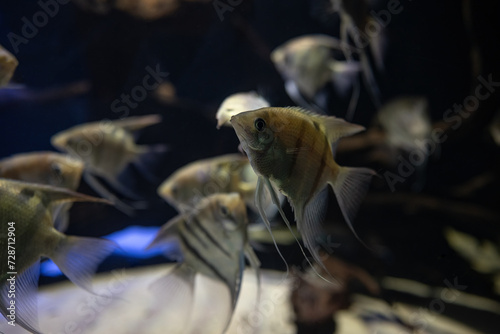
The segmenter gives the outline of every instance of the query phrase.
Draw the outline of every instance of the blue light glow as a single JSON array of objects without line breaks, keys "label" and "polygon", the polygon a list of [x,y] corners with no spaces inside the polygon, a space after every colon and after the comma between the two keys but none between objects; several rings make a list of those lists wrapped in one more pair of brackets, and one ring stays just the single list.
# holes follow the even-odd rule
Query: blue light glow
[{"label": "blue light glow", "polygon": [[[175,245],[171,244],[166,245],[167,248],[157,248],[146,250],[145,249],[153,239],[158,231],[159,227],[130,226],[122,230],[115,232],[103,237],[103,238],[111,240],[117,243],[120,247],[114,254],[122,255],[122,256],[139,259],[145,259],[157,256],[163,254],[171,249],[174,249]],[[41,263],[41,275],[52,277],[63,275],[57,266],[49,259]]]}]

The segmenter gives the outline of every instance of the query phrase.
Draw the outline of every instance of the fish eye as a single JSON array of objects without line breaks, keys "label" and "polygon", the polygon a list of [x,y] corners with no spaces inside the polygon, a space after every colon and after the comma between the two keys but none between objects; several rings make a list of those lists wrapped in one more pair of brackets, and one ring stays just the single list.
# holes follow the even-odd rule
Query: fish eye
[{"label": "fish eye", "polygon": [[290,54],[286,53],[284,56],[284,60],[283,58],[285,65],[290,66],[292,62],[292,60]]},{"label": "fish eye", "polygon": [[60,166],[58,164],[54,163],[51,165],[51,169],[57,176],[61,176],[62,174],[62,170]]},{"label": "fish eye", "polygon": [[264,130],[266,126],[266,122],[261,118],[257,118],[254,123],[255,128],[259,131],[259,132]]},{"label": "fish eye", "polygon": [[229,210],[225,205],[221,205],[220,207],[220,211],[223,216],[228,216],[229,214]]}]

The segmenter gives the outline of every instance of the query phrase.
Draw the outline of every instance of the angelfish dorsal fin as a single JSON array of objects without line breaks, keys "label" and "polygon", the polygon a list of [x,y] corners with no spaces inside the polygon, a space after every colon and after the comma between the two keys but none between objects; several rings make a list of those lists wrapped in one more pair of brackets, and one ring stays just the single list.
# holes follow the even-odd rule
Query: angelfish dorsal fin
[{"label": "angelfish dorsal fin", "polygon": [[363,126],[347,122],[343,119],[332,116],[328,116],[320,115],[314,112],[298,107],[287,107],[287,109],[293,110],[301,113],[308,116],[311,120],[317,130],[323,132],[326,136],[332,147],[336,144],[339,139],[366,130]]},{"label": "angelfish dorsal fin", "polygon": [[45,205],[55,205],[67,202],[95,202],[108,204],[112,204],[111,202],[105,199],[95,197],[76,192],[68,189],[47,185],[31,183],[26,182],[9,180],[20,189],[19,193],[25,196],[30,197],[39,196]]},{"label": "angelfish dorsal fin", "polygon": [[151,115],[141,116],[135,116],[111,121],[113,125],[124,129],[131,132],[139,130],[146,127],[160,123],[162,121],[162,117],[156,113]]}]

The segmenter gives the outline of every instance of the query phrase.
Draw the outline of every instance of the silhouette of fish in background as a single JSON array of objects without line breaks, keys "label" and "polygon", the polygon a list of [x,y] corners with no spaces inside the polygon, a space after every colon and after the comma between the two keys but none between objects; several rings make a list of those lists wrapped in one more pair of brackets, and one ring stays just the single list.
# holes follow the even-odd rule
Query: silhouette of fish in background
[{"label": "silhouette of fish in background", "polygon": [[268,107],[271,105],[264,98],[253,91],[249,92],[243,93],[236,93],[231,95],[224,99],[218,110],[216,114],[217,124],[217,130],[222,126],[231,126],[230,121],[229,123],[231,117],[236,114],[245,111],[257,109],[264,107]]},{"label": "silhouette of fish in background", "polygon": [[[359,91],[358,75],[361,70],[359,62],[351,59],[346,61],[335,59],[334,52],[347,48],[352,52],[356,51],[348,46],[342,45],[342,41],[334,37],[321,34],[312,34],[296,37],[275,48],[271,54],[271,58],[273,62],[285,81],[285,89],[292,100],[299,105],[320,113],[325,113],[327,109],[327,95],[323,90],[328,82],[331,82],[336,93],[342,97],[347,96],[348,92],[352,89],[351,99],[347,113],[351,118],[356,108]],[[259,108],[250,108],[246,110],[254,110]]]}]

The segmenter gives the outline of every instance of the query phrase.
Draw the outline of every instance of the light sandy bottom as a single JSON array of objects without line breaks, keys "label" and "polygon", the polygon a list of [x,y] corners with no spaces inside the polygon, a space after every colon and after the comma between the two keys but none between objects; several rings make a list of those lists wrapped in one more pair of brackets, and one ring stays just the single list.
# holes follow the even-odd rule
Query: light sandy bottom
[{"label": "light sandy bottom", "polygon": [[[219,333],[223,330],[229,305],[229,294],[223,285],[203,277],[197,277],[195,299],[193,305],[188,305],[190,318],[186,322],[182,296],[172,301],[170,294],[163,294],[149,288],[152,283],[168,273],[172,266],[168,264],[154,267],[120,270],[96,276],[94,280],[94,290],[102,296],[95,296],[77,287],[69,282],[51,285],[42,289],[39,294],[39,307],[40,329],[46,334],[74,334],[78,333],[113,334],[145,334],[202,333],[206,334]],[[254,271],[247,269],[244,275],[240,297],[227,333],[242,334],[253,333],[294,334],[293,314],[289,300],[291,283],[291,279],[283,279],[283,273],[274,271],[263,270],[260,301],[257,305],[257,285]],[[407,305],[397,304],[393,309],[380,300],[363,296],[354,296],[352,307],[335,315],[338,326],[337,333],[344,334],[383,333],[392,334],[411,333],[396,321],[396,315],[410,323],[419,320],[417,333],[462,333],[472,334],[477,332],[454,321],[437,314],[427,315],[422,310]],[[9,326],[3,318],[0,324],[0,331],[7,334],[27,333],[22,328]],[[171,295],[175,296],[175,290]]]}]

